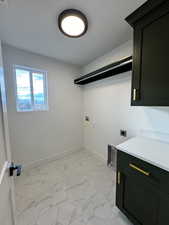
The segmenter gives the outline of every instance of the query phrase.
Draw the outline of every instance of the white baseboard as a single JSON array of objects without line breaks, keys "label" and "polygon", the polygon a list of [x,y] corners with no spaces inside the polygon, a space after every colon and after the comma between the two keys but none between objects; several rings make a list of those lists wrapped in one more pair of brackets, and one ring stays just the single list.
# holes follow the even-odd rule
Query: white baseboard
[{"label": "white baseboard", "polygon": [[86,148],[85,149],[85,150],[93,154],[94,156],[95,154],[95,158],[96,157],[100,160],[105,163],[107,163],[107,158],[103,157],[105,156],[103,155],[100,153],[99,153],[96,151]]},{"label": "white baseboard", "polygon": [[42,159],[35,161],[32,162],[28,164],[26,164],[23,166],[23,170],[26,171],[31,170],[29,169],[35,168],[41,165],[57,160],[61,159],[74,153],[76,153],[84,150],[84,148],[80,148],[80,149],[65,151],[61,153],[57,154],[53,156],[47,157],[49,158]]}]

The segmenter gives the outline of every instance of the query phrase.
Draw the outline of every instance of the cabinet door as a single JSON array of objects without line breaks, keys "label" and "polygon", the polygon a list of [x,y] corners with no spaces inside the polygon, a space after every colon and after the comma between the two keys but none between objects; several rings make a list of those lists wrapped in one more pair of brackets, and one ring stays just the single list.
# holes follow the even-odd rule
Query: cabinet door
[{"label": "cabinet door", "polygon": [[158,214],[160,198],[158,192],[157,192],[155,187],[149,182],[144,177],[131,174],[123,173],[121,173],[121,179],[119,183],[118,181],[117,188],[116,203],[120,210],[127,215],[132,222],[136,225],[157,225],[158,223]]},{"label": "cabinet door", "polygon": [[168,225],[169,223],[169,194],[161,193],[160,200],[160,205],[159,214],[158,225]]},{"label": "cabinet door", "polygon": [[169,2],[167,1],[159,7],[154,10],[137,23],[134,29],[134,46],[133,67],[132,90],[132,105],[153,106],[169,106],[169,43]]}]

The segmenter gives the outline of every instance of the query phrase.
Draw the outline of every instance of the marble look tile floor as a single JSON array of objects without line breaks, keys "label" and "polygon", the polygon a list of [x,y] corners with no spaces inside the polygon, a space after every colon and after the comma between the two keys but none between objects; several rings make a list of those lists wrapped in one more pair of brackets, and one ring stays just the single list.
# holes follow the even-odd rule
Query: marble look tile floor
[{"label": "marble look tile floor", "polygon": [[120,213],[118,209],[115,206],[115,173],[93,154],[86,151],[82,151],[70,155],[62,159],[50,162],[50,163],[25,171],[21,177],[17,177],[15,181],[16,200],[18,225],[128,225],[130,224],[126,217]]}]

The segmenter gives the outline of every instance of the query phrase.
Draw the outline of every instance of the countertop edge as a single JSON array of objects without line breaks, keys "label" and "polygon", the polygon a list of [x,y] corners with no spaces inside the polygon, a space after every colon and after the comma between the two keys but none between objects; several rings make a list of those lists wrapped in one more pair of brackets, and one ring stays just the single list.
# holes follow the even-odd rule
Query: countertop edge
[{"label": "countertop edge", "polygon": [[145,157],[143,157],[137,154],[131,153],[131,152],[121,148],[120,149],[117,145],[116,149],[119,151],[121,151],[135,157],[140,159],[146,162],[155,166],[168,172],[169,172],[169,168],[166,167],[160,164],[159,164],[156,162],[150,160]]}]

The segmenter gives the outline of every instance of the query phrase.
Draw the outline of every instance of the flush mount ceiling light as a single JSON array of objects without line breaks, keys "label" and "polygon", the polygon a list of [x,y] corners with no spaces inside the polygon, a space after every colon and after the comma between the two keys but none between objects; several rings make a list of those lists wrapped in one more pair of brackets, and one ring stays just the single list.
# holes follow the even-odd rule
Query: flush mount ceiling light
[{"label": "flush mount ceiling light", "polygon": [[80,37],[85,34],[88,28],[88,22],[86,17],[81,11],[74,9],[69,9],[65,10],[59,15],[58,20],[58,25],[61,32],[65,35],[72,38],[76,38]]}]

